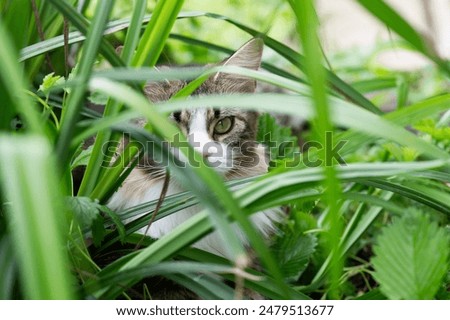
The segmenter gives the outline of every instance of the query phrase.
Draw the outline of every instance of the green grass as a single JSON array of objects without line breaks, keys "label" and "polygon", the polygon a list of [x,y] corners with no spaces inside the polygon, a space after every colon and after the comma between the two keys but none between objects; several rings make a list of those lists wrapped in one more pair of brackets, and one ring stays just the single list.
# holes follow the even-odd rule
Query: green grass
[{"label": "green grass", "polygon": [[[265,20],[197,11],[183,13],[184,1],[159,1],[149,15],[147,1],[135,1],[131,13],[112,20],[110,12],[127,12],[120,1],[89,1],[80,9],[76,1],[36,0],[40,18],[36,20],[30,7],[11,0],[0,4],[0,254],[0,299],[130,298],[131,293],[147,298],[148,277],[161,276],[180,284],[205,299],[229,299],[242,296],[241,284],[269,299],[448,299],[449,241],[448,237],[450,165],[449,98],[448,89],[449,62],[437,56],[424,37],[384,1],[358,1],[373,17],[383,23],[413,50],[426,56],[432,64],[423,70],[399,74],[385,69],[382,75],[375,73],[369,55],[347,52],[324,58],[317,32],[318,22],[313,1],[278,1],[291,21],[290,32],[297,39],[301,49],[284,45],[281,32],[267,32]],[[179,131],[166,117],[172,111],[206,106],[231,107],[304,117],[311,125],[298,136],[277,124],[267,115],[261,118],[260,138],[270,133],[275,141],[318,141],[324,149],[291,147],[284,157],[280,150],[270,150],[276,156],[267,175],[227,183],[194,152],[185,154],[202,165],[180,169],[177,158],[164,154],[165,141],[172,141]],[[201,203],[201,211],[158,240],[145,238],[140,249],[133,249],[143,238],[133,232],[145,226],[158,204],[155,200],[119,212],[111,212],[104,204],[130,172],[135,154],[146,151],[131,148],[117,160],[120,166],[102,166],[118,149],[112,142],[128,131],[136,142],[154,141],[156,154],[167,157],[169,172],[178,176],[186,192],[166,197],[155,219]],[[220,68],[221,72],[244,75],[284,90],[280,93],[186,97],[217,69],[177,68],[157,71],[152,67],[188,54],[200,62],[212,56],[218,61],[236,49],[228,44],[235,33],[247,38],[260,37],[274,54],[261,65],[267,72],[231,67]],[[290,211],[269,244],[263,240],[247,218],[255,212],[284,205]],[[167,79],[197,79],[168,102],[151,104],[142,93],[143,83]],[[189,247],[193,243],[215,229],[228,245],[230,260]],[[231,223],[240,224],[261,264],[260,270],[251,269],[244,245],[233,235]],[[103,115],[88,109],[88,99],[96,96],[106,102]],[[67,70],[63,51],[66,39],[76,68]],[[228,40],[224,41],[210,34],[209,24],[220,25]],[[149,121],[145,128],[132,127],[130,120],[143,116]],[[92,135],[96,138],[93,148],[82,151],[81,144]],[[79,182],[72,174],[80,163],[87,167]],[[330,158],[333,148],[341,144],[339,163]],[[394,99],[397,109],[384,113],[384,103]],[[63,34],[63,16],[71,27],[67,40]],[[124,226],[120,219],[145,214]],[[39,39],[37,26],[41,26],[47,39]],[[323,161],[312,168],[307,159]],[[120,55],[113,49],[123,43]],[[13,20],[11,10],[22,18]],[[324,68],[325,59],[332,63]]]}]

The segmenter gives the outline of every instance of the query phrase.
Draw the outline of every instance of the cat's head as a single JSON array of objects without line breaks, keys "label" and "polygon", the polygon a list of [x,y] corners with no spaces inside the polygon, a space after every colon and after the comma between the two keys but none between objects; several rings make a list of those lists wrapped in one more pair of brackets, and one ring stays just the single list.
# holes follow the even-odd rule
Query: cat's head
[{"label": "cat's head", "polygon": [[[255,142],[257,130],[257,112],[229,108],[223,109],[212,106],[205,106],[204,108],[192,110],[183,110],[172,113],[170,117],[180,128],[194,148],[203,155],[207,163],[229,178],[253,175],[265,170],[264,150]],[[256,88],[256,81],[242,76],[219,72],[207,79],[192,95],[247,93],[253,93]],[[232,55],[218,65],[235,66],[256,70],[260,67],[263,44],[261,39],[253,39],[245,44]],[[146,84],[145,91],[148,97],[153,102],[166,101],[188,83],[178,80]]]}]

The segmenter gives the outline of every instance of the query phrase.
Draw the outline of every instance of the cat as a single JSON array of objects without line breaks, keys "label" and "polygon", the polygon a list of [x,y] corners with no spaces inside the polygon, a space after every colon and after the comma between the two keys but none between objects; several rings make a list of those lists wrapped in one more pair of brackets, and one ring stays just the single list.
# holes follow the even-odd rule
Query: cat
[{"label": "cat", "polygon": [[[194,149],[202,154],[208,164],[212,167],[227,180],[248,177],[267,173],[266,149],[256,141],[258,112],[254,111],[249,111],[237,109],[221,109],[205,107],[193,110],[182,110],[171,114],[170,118],[188,138]],[[157,167],[147,166],[134,168],[122,185],[113,195],[108,204],[109,208],[117,211],[159,198],[164,184],[165,171],[164,167]],[[257,85],[255,80],[241,76],[219,72],[207,79],[192,95],[247,93],[254,93]],[[233,54],[218,65],[235,66],[256,70],[260,67],[263,45],[262,40],[254,38],[245,44]],[[152,238],[160,238],[190,217],[200,211],[201,207],[197,205],[177,212],[152,223],[147,233]],[[175,81],[155,82],[147,83],[144,90],[148,98],[152,102],[166,101],[186,85],[186,81],[177,80]],[[260,233],[266,238],[274,232],[276,223],[280,218],[280,212],[276,209],[256,213],[251,216],[251,221]],[[194,247],[228,258],[227,244],[223,242],[217,232],[213,232],[195,243]],[[175,194],[184,191],[176,179],[170,178],[167,195]],[[235,227],[239,239],[247,246],[247,240],[239,228]],[[143,228],[138,232],[145,233],[147,228]]]}]

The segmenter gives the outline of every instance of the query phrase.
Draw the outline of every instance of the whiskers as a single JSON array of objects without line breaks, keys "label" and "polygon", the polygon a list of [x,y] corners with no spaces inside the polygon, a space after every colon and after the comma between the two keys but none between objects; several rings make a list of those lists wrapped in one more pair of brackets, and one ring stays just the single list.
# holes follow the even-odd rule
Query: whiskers
[{"label": "whiskers", "polygon": [[136,167],[135,170],[140,174],[136,175],[134,175],[130,178],[130,182],[135,183],[141,183],[155,181],[159,180],[164,179],[165,175],[165,169],[161,167],[143,168],[145,167]]}]

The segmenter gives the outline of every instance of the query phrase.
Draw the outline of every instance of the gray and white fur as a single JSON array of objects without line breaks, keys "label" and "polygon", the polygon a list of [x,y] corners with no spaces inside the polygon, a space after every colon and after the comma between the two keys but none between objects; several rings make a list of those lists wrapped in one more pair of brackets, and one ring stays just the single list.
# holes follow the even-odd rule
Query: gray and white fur
[{"label": "gray and white fur", "polygon": [[[200,109],[179,111],[170,115],[170,119],[176,123],[196,150],[202,154],[206,161],[227,180],[248,177],[266,173],[267,169],[266,152],[264,147],[256,142],[257,124],[258,115],[256,111],[248,111],[237,109],[222,109],[206,107]],[[143,168],[139,167],[134,169],[108,203],[109,207],[114,210],[124,209],[159,198],[164,183],[165,169],[160,167]],[[224,73],[217,73],[204,82],[192,95],[247,93],[254,93],[256,88],[256,81],[242,76]],[[237,66],[257,70],[260,66],[263,44],[261,39],[252,39],[220,64],[224,65]],[[201,210],[201,206],[197,205],[180,211],[156,221],[151,224],[148,235],[154,238],[160,238]],[[145,93],[152,102],[166,101],[187,84],[186,81],[172,81],[148,83],[145,88]],[[251,221],[264,237],[268,237],[274,230],[274,222],[279,220],[279,213],[276,209],[252,214]],[[226,257],[228,252],[226,246],[217,233],[213,232],[195,243],[195,247]],[[166,195],[171,195],[184,191],[176,179],[171,178]],[[247,241],[244,235],[236,225],[235,230],[241,241],[247,245]],[[143,228],[139,232],[144,233],[147,228]]]}]

